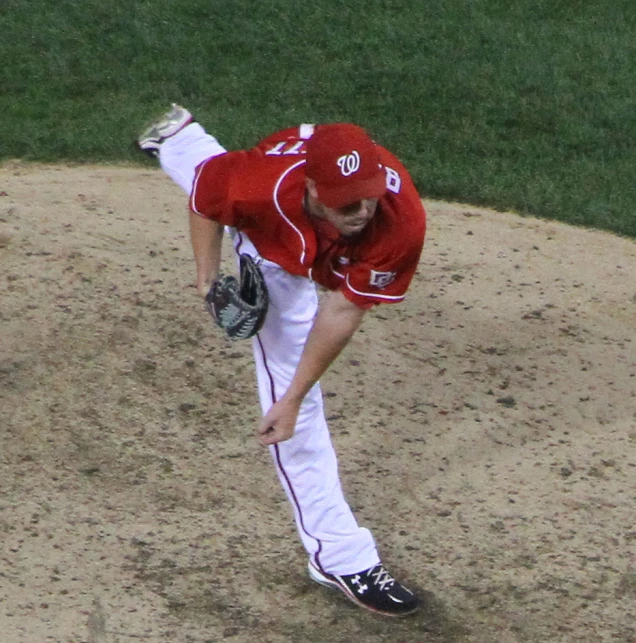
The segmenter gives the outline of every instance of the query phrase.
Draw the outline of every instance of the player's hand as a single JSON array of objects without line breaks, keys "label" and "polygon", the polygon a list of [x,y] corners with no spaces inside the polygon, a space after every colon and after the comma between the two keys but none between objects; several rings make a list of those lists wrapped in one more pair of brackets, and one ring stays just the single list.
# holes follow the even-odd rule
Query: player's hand
[{"label": "player's hand", "polygon": [[260,422],[257,431],[259,441],[262,446],[270,446],[289,439],[293,436],[300,407],[300,403],[293,400],[289,400],[285,396],[274,404]]}]

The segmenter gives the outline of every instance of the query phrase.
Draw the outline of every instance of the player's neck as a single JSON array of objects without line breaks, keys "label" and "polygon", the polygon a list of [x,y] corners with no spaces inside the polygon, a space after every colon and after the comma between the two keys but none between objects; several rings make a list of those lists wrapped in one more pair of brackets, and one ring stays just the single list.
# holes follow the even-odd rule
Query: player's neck
[{"label": "player's neck", "polygon": [[319,218],[320,219],[324,219],[324,213],[322,209],[321,204],[309,194],[308,190],[305,190],[303,201],[303,207],[306,213],[311,217]]}]

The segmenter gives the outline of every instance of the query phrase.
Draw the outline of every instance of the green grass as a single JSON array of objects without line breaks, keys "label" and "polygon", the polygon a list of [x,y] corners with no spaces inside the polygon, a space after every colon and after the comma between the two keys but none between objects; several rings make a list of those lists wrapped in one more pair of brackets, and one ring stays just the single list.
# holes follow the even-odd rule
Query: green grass
[{"label": "green grass", "polygon": [[42,161],[113,162],[137,160],[130,143],[146,120],[172,101],[183,102],[229,149],[250,145],[272,130],[300,122],[351,120],[361,124],[405,161],[424,197],[455,200],[548,217],[636,237],[635,197],[636,155],[636,4],[631,0],[469,0],[393,0],[303,3],[289,0],[219,2],[215,0],[55,0],[4,0],[0,5],[0,30],[11,37],[1,39],[0,157]]}]

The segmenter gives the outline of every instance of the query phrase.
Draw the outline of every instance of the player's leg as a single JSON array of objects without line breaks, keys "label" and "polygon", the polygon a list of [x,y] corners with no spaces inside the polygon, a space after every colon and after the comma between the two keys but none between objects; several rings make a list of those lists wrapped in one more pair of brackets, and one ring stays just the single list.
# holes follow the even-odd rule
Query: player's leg
[{"label": "player's leg", "polygon": [[[341,488],[336,457],[326,423],[320,386],[315,384],[303,401],[293,437],[270,448],[280,480],[292,505],[299,533],[309,556],[308,570],[312,579],[326,586],[337,589],[357,605],[386,616],[405,616],[417,610],[419,600],[413,593],[394,579],[380,561],[374,541],[369,531],[358,526]],[[264,412],[285,392],[293,376],[317,309],[317,297],[314,285],[306,279],[289,275],[277,266],[264,262],[262,267],[270,295],[270,306],[265,324],[254,341],[254,348],[261,404]]]},{"label": "player's leg", "polygon": [[[317,566],[341,574],[357,572],[377,564],[379,557],[372,536],[367,529],[359,527],[343,494],[340,483],[337,462],[324,414],[321,390],[317,383],[310,391],[303,402],[293,438],[272,447],[271,452],[282,484],[292,505],[299,533],[305,548]],[[264,261],[261,266],[268,288],[270,304],[264,326],[254,340],[254,348],[260,401],[264,413],[285,392],[294,374],[317,309],[318,299],[314,284],[305,278],[293,276],[271,262]],[[238,251],[254,254],[255,250],[245,235],[237,234],[234,241],[242,244]]]},{"label": "player's leg", "polygon": [[137,144],[140,149],[149,155],[158,158],[164,171],[189,195],[191,190],[196,168],[200,163],[209,158],[227,152],[214,137],[207,133],[201,125],[194,121],[192,114],[186,109],[177,105],[173,105],[172,109],[158,118],[147,127],[137,140]]}]

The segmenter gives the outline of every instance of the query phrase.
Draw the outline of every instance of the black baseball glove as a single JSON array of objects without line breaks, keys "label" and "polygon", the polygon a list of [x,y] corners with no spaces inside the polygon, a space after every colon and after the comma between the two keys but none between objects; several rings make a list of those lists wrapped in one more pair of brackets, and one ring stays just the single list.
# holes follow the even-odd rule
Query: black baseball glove
[{"label": "black baseball glove", "polygon": [[258,265],[250,255],[240,254],[240,277],[238,281],[235,276],[223,276],[213,284],[206,297],[206,303],[209,311],[216,322],[226,333],[233,340],[250,338],[260,330],[264,322],[269,302],[268,292],[263,275]]}]

